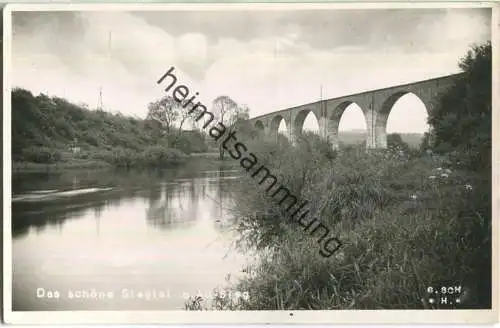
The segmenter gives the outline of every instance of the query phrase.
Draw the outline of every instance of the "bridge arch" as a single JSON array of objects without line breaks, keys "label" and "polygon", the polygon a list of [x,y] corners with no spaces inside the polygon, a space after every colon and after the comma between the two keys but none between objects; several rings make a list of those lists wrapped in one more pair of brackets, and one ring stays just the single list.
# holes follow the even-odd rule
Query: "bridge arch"
[{"label": "bridge arch", "polygon": [[339,128],[341,120],[343,116],[347,109],[353,105],[360,109],[364,117],[365,129],[368,125],[367,120],[362,108],[354,101],[347,100],[341,103],[334,108],[332,112],[328,115],[327,119],[326,130],[326,138],[332,145],[334,149],[338,148],[340,143],[339,140]]},{"label": "bridge arch", "polygon": [[[269,133],[270,131],[270,136],[277,139],[278,137],[279,132],[281,124],[284,124],[287,131],[288,131],[290,127],[288,125],[286,120],[284,116],[283,116],[279,114],[273,117],[270,122]],[[287,132],[286,136],[289,137]]]},{"label": "bridge arch", "polygon": [[408,90],[400,90],[395,92],[391,95],[383,102],[380,110],[377,114],[375,122],[375,132],[376,148],[387,148],[387,126],[390,115],[394,107],[399,100],[407,95],[411,95],[424,106],[427,115],[429,115],[431,106],[430,100],[426,99],[425,95],[421,95],[417,92],[413,92]]},{"label": "bridge arch", "polygon": [[262,130],[262,132],[265,128],[264,123],[262,121],[258,120],[257,120],[254,125],[254,127],[258,130]]},{"label": "bridge arch", "polygon": [[256,120],[254,124],[254,128],[255,128],[258,134],[258,135],[263,136],[265,132],[265,126],[263,122],[259,120]]},{"label": "bridge arch", "polygon": [[292,135],[295,141],[296,139],[302,135],[304,126],[304,123],[307,117],[312,114],[318,126],[318,132],[319,130],[319,126],[320,120],[312,109],[306,108],[297,113],[293,122]]}]

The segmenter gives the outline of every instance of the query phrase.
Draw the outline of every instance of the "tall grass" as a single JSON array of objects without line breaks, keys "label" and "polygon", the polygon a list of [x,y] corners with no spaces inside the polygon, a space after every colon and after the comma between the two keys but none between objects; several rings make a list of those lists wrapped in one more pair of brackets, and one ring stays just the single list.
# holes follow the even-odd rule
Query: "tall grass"
[{"label": "tall grass", "polygon": [[309,201],[312,215],[315,215],[341,239],[343,245],[331,258],[324,258],[318,253],[320,245],[295,222],[291,222],[278,206],[250,176],[244,179],[234,195],[238,205],[234,210],[239,222],[237,229],[241,234],[240,247],[266,252],[249,270],[253,273],[228,288],[234,291],[249,291],[249,299],[230,303],[225,308],[255,310],[330,309],[411,309],[444,307],[429,302],[428,288],[457,287],[453,295],[448,295],[451,303],[460,297],[460,303],[449,307],[474,308],[489,308],[491,304],[491,178],[454,167],[447,158],[409,154],[399,151],[367,151],[361,148],[353,148],[336,152],[324,151],[332,148],[316,147],[315,140],[308,139],[299,142],[299,147],[287,148],[269,143],[259,147],[259,155],[280,179],[281,183],[302,199]]}]

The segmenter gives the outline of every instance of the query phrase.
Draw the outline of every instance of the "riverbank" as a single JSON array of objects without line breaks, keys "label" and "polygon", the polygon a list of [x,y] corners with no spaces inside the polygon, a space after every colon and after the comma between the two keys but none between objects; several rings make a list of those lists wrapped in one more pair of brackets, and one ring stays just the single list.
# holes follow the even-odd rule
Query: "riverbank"
[{"label": "riverbank", "polygon": [[43,163],[23,162],[12,162],[12,172],[25,172],[48,171],[66,170],[91,169],[101,169],[112,168],[112,165],[103,161],[93,160],[76,159],[68,162],[59,162],[47,164]]},{"label": "riverbank", "polygon": [[[265,191],[267,184],[260,185],[246,175],[232,191],[238,207],[232,209],[239,220],[236,229],[240,234],[239,244],[243,249],[267,252],[258,263],[246,269],[250,275],[228,286],[228,292],[251,291],[250,299],[233,303],[218,299],[211,303],[216,310],[324,310],[347,309],[417,309],[436,308],[436,304],[428,304],[428,286],[454,285],[461,302],[455,308],[488,308],[491,295],[491,181],[489,177],[461,166],[447,156],[410,155],[398,150],[390,150],[367,152],[363,149],[349,149],[325,156],[328,148],[305,140],[292,149],[270,144],[265,149],[257,144],[251,146],[267,164],[271,173],[299,199],[309,201],[306,210],[339,237],[342,246],[327,259],[319,253],[322,246],[317,241],[323,230],[316,231],[312,239],[311,234],[319,225],[311,220],[293,220]],[[188,300],[185,307],[190,310],[209,307],[210,300]],[[438,308],[445,308],[453,305],[442,305]]]},{"label": "riverbank", "polygon": [[[56,171],[72,170],[93,169],[91,170],[100,169],[113,169],[115,166],[105,161],[99,160],[75,158],[72,158],[67,160],[49,164],[29,162],[12,162],[12,172],[33,172]],[[186,156],[186,163],[193,165],[196,161],[205,168],[210,169],[216,168],[221,166],[226,167],[233,167],[234,162],[226,156],[223,161],[219,159],[219,153],[193,153]],[[160,169],[171,167],[168,165],[156,167]],[[180,164],[173,162],[171,166],[176,166]]]}]

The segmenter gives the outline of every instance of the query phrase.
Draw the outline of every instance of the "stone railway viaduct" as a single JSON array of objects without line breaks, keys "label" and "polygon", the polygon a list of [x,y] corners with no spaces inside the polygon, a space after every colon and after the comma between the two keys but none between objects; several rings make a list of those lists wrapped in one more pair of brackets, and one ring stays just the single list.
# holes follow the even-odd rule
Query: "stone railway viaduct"
[{"label": "stone railway viaduct", "polygon": [[340,120],[346,108],[351,104],[355,103],[362,109],[367,127],[367,148],[387,148],[386,126],[388,117],[394,104],[399,98],[408,93],[413,93],[423,102],[429,115],[432,112],[435,102],[442,92],[449,88],[463,73],[451,75],[395,86],[324,100],[277,111],[249,119],[251,124],[268,136],[278,136],[278,128],[283,119],[286,124],[289,139],[293,145],[301,133],[306,116],[311,112],[315,115],[319,125],[319,133],[321,137],[331,142],[334,148],[338,148],[338,129]]}]

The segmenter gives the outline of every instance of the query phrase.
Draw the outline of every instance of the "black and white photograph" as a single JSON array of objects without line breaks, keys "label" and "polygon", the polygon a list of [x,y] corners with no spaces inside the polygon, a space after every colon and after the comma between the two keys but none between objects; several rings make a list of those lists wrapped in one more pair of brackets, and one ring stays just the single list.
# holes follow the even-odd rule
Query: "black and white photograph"
[{"label": "black and white photograph", "polygon": [[[496,318],[493,219],[493,82],[494,9],[492,4],[402,5],[267,4],[244,3],[209,5],[8,5],[4,10],[4,127],[4,305],[9,317],[47,314],[54,323],[66,323],[68,313],[80,313],[79,323],[91,322],[111,311],[123,320],[145,311],[162,312],[165,324],[176,314],[178,323],[209,315],[212,323],[234,312],[233,322],[336,322],[342,316],[369,323],[379,312],[392,321],[400,310],[422,310],[416,314],[399,316],[401,322],[424,321],[426,316],[448,315],[440,321],[491,321]],[[367,318],[360,310],[374,310]]]}]

